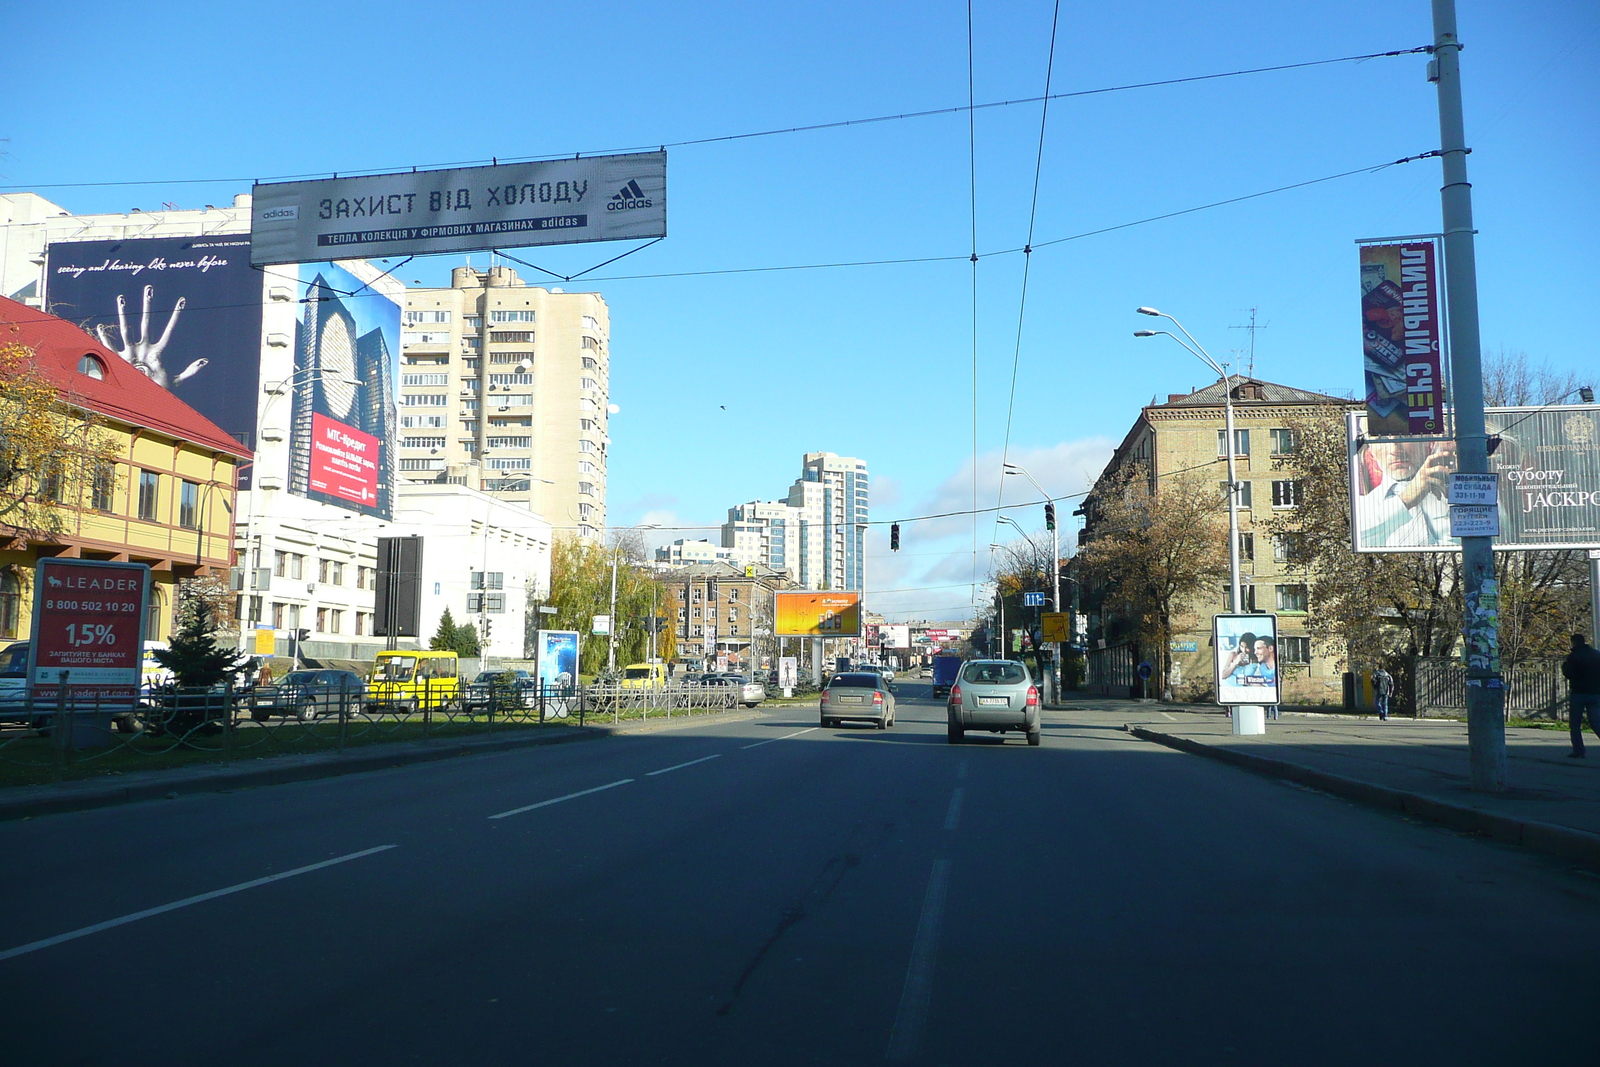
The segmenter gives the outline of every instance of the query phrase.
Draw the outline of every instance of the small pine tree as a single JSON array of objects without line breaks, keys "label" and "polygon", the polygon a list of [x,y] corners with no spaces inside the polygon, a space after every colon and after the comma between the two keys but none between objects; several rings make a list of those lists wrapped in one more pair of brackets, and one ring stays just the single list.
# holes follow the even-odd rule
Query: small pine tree
[{"label": "small pine tree", "polygon": [[222,683],[249,665],[249,658],[234,650],[218,647],[214,636],[216,629],[210,604],[201,598],[187,604],[178,632],[172,637],[166,650],[153,650],[154,659],[173,673],[177,688],[208,688]]},{"label": "small pine tree", "polygon": [[458,637],[458,629],[450,609],[446,607],[440,619],[438,627],[430,642],[430,650],[449,651],[455,650]]}]

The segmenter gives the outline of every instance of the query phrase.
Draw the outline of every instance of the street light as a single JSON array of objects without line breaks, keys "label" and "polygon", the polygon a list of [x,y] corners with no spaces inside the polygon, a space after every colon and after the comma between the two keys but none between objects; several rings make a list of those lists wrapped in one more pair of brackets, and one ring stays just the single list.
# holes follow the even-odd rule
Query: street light
[{"label": "street light", "polygon": [[1231,397],[1231,381],[1223,366],[1218,364],[1176,319],[1153,308],[1145,306],[1136,309],[1139,314],[1167,319],[1175,325],[1187,341],[1168,331],[1135,330],[1135,337],[1169,336],[1222,377],[1224,389],[1225,421],[1225,443],[1228,478],[1229,548],[1231,612],[1236,613],[1242,611],[1237,498],[1238,483],[1235,468],[1235,456],[1236,448],[1233,407]]},{"label": "street light", "polygon": [[[608,630],[608,673],[615,673],[615,640],[617,628],[616,617],[616,607],[618,572],[618,562],[620,554],[621,542],[620,536],[613,549],[610,602],[610,612]],[[649,523],[624,528],[624,532],[635,530],[659,529],[661,524]]]}]

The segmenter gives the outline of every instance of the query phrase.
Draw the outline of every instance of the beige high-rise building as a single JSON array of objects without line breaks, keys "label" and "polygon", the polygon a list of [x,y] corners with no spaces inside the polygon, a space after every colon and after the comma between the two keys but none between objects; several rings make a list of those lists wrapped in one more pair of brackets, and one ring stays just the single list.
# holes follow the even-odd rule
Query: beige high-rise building
[{"label": "beige high-rise building", "polygon": [[599,293],[572,293],[527,284],[509,267],[494,266],[484,270],[461,266],[453,270],[451,289],[408,289],[402,340],[401,395],[399,411],[400,478],[415,481],[445,481],[481,489],[502,500],[524,505],[550,523],[553,532],[599,538],[606,524],[606,460],[608,448],[609,313]]}]

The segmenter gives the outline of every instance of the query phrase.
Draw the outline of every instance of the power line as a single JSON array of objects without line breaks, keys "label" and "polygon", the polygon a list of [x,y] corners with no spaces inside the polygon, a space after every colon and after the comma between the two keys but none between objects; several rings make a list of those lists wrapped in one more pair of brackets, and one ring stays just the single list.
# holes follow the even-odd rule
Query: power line
[{"label": "power line", "polygon": [[[249,176],[233,177],[62,183],[10,186],[0,186],[0,192],[27,191],[46,189],[138,187],[158,185],[221,184],[245,182],[275,182],[313,179],[340,175],[353,176],[542,161],[696,146],[954,114],[1042,102],[1193,83],[1432,52],[1432,45],[1366,54],[1156,80],[1057,93],[1044,96],[975,103],[969,91],[969,104],[935,109],[842,120],[620,148],[486,158],[417,165],[407,164],[382,168],[360,168],[269,176],[265,179]],[[971,52],[970,14],[969,10],[969,67]]]}]

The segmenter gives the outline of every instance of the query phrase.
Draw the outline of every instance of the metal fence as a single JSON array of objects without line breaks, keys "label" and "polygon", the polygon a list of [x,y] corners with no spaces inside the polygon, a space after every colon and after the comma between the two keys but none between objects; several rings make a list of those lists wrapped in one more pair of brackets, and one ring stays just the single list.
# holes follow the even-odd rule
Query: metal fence
[{"label": "metal fence", "polygon": [[86,773],[207,760],[229,761],[289,753],[336,750],[378,742],[489,736],[504,730],[553,728],[659,717],[663,719],[728,710],[739,705],[738,687],[679,684],[631,689],[613,683],[556,687],[505,684],[465,685],[453,679],[433,679],[402,690],[380,685],[254,687],[249,689],[162,690],[144,694],[53,694],[0,706],[0,767],[32,769],[21,780]]},{"label": "metal fence", "polygon": [[[1569,706],[1569,692],[1558,661],[1535,661],[1514,666],[1505,675],[1506,696],[1505,707],[1507,717],[1561,720],[1567,717]],[[1430,657],[1416,660],[1415,689],[1415,704],[1421,716],[1465,714],[1467,673],[1464,665],[1456,658]]]}]

